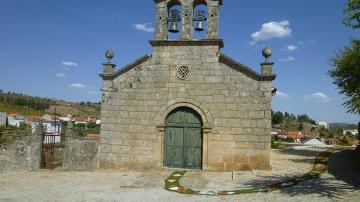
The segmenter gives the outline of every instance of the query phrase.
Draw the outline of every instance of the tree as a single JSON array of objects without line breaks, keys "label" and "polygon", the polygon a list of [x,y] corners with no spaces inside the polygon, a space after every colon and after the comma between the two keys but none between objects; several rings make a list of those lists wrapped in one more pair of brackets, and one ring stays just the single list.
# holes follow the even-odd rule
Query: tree
[{"label": "tree", "polygon": [[350,47],[344,47],[346,48],[339,53],[332,61],[332,64],[336,67],[329,72],[330,76],[334,79],[334,84],[338,86],[340,93],[346,95],[347,99],[344,103],[348,110],[348,111],[356,114],[360,114],[360,40],[353,40]]},{"label": "tree", "polygon": [[283,122],[284,116],[282,113],[282,112],[279,111],[272,114],[272,123],[273,125],[280,124]]},{"label": "tree", "polygon": [[299,123],[298,130],[299,131],[303,131],[304,130],[304,126],[303,123]]},{"label": "tree", "polygon": [[348,6],[344,9],[345,17],[343,21],[347,26],[349,26],[354,29],[360,28],[360,0],[348,0],[347,5]]},{"label": "tree", "polygon": [[[333,70],[329,71],[329,75],[334,79],[334,84],[338,86],[340,93],[346,96],[346,101],[345,99],[344,105],[348,110],[350,112],[360,115],[360,40],[356,39],[352,39],[349,46],[347,46],[336,55],[332,60],[332,64],[335,68]],[[360,28],[360,0],[348,0],[346,9],[344,10],[345,14],[344,23],[354,29]]]}]

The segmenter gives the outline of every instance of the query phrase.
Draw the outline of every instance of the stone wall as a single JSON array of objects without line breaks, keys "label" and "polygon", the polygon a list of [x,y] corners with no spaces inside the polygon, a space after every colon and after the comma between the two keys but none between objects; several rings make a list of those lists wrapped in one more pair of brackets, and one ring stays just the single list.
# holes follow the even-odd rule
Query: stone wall
[{"label": "stone wall", "polygon": [[[270,169],[271,115],[271,80],[261,80],[259,75],[245,68],[239,69],[220,61],[219,45],[208,42],[171,42],[167,45],[153,45],[153,54],[151,58],[133,68],[128,69],[112,79],[104,80],[103,89],[113,89],[106,94],[107,99],[102,103],[102,124],[100,144],[100,168],[152,169],[161,169],[163,165],[163,143],[165,118],[172,108],[180,106],[187,106],[192,108],[200,114],[204,122],[203,153],[203,169],[221,171],[255,169]],[[177,77],[177,68],[181,66],[187,66],[192,70],[189,79],[182,80]],[[252,78],[249,74],[256,75]]]},{"label": "stone wall", "polygon": [[33,133],[33,134],[25,136],[21,139],[17,140],[5,147],[1,148],[0,153],[0,172],[15,171],[28,171],[35,170],[40,168],[41,160],[42,144],[42,140],[41,133]]},{"label": "stone wall", "polygon": [[99,168],[99,139],[74,138],[72,129],[72,125],[73,124],[69,123],[68,128],[66,132],[65,146],[64,151],[64,159],[63,168],[68,171],[75,170],[91,170]]}]

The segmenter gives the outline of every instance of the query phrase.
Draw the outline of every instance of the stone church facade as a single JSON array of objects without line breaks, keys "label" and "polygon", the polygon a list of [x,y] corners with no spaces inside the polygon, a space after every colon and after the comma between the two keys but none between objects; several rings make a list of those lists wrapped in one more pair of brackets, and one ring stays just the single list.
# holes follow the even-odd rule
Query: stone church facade
[{"label": "stone church facade", "polygon": [[[272,63],[266,59],[262,65],[262,72],[258,73],[238,62],[224,55],[219,51],[224,45],[218,34],[219,8],[222,4],[222,0],[155,0],[156,8],[156,24],[155,39],[150,41],[153,50],[151,56],[145,55],[119,70],[115,70],[115,65],[111,63],[112,53],[108,52],[109,61],[104,64],[104,70],[101,76],[103,80],[101,114],[102,122],[100,139],[99,162],[99,168],[128,169],[161,169],[165,167],[199,169],[213,171],[225,171],[259,169],[270,169],[271,123],[271,117],[272,81],[276,78],[272,73]],[[200,4],[206,5],[207,11],[207,23],[206,38],[201,40],[194,40],[194,7]],[[173,5],[181,6],[180,19],[180,40],[168,40],[168,28],[169,10]],[[269,48],[262,52],[267,59],[272,54]]]}]

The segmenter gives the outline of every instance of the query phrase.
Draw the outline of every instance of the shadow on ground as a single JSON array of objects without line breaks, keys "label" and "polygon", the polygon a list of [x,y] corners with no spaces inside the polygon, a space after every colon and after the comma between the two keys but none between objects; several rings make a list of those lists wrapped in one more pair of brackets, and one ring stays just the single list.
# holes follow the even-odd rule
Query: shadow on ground
[{"label": "shadow on ground", "polygon": [[303,147],[299,146],[299,147],[283,149],[284,150],[280,150],[276,151],[282,154],[299,156],[312,157],[318,156],[317,155],[318,153],[322,151],[326,151],[326,149],[322,149],[318,148],[310,149],[307,147]]},{"label": "shadow on ground", "polygon": [[[360,169],[360,159],[355,157],[355,152],[352,150],[344,150],[331,155],[329,161],[329,173],[324,174],[319,178],[300,183],[294,186],[281,189],[278,191],[282,194],[290,196],[315,195],[333,200],[340,199],[344,197],[348,197],[359,192],[360,184]],[[294,176],[267,176],[257,180],[249,182],[245,185],[256,187],[260,187],[287,180]],[[314,151],[298,150],[290,150],[278,151],[280,152],[293,155],[312,156]]]},{"label": "shadow on ground", "polygon": [[[325,176],[320,177],[322,178],[315,179],[300,183],[294,186],[284,188],[279,190],[280,194],[291,196],[291,197],[305,195],[316,195],[322,197],[326,197],[330,199],[340,199],[350,194],[355,191],[355,188],[343,182],[339,181],[334,182],[334,178],[329,175]],[[279,182],[283,182],[291,177],[277,176],[272,176],[270,177],[265,177],[259,180],[247,183],[248,186],[261,187]]]},{"label": "shadow on ground", "polygon": [[328,172],[331,174],[338,180],[345,182],[350,185],[357,189],[360,189],[360,157],[359,159],[355,151],[356,150],[343,150],[332,155],[329,159],[329,168]]}]

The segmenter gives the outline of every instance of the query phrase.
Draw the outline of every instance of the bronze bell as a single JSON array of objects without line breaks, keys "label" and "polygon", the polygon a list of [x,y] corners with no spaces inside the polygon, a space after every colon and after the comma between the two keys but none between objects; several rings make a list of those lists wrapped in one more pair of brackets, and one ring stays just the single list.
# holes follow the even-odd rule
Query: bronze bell
[{"label": "bronze bell", "polygon": [[195,30],[199,32],[204,31],[203,25],[202,21],[197,21],[196,24]]},{"label": "bronze bell", "polygon": [[171,22],[169,28],[169,30],[168,31],[172,33],[178,33],[179,31],[178,27],[178,23],[176,22]]}]

